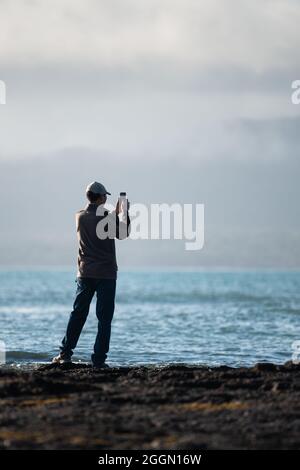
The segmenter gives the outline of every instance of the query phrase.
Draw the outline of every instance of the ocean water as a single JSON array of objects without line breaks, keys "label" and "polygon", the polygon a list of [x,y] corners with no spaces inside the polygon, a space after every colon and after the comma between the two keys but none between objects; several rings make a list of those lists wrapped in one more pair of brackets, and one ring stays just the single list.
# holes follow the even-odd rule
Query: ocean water
[{"label": "ocean water", "polygon": [[[267,361],[282,363],[292,359],[292,342],[300,339],[299,321],[300,317],[300,272],[251,271],[247,272],[185,271],[139,271],[119,272],[115,313],[112,325],[112,334],[108,364],[116,365],[184,363],[216,366],[222,364],[233,366],[247,365]],[[6,343],[7,363],[19,366],[49,361],[58,351],[72,306],[76,287],[74,271],[70,269],[45,269],[41,270],[0,270],[0,339]],[[89,361],[96,333],[95,302],[92,303],[89,316],[74,354],[74,361]]]}]

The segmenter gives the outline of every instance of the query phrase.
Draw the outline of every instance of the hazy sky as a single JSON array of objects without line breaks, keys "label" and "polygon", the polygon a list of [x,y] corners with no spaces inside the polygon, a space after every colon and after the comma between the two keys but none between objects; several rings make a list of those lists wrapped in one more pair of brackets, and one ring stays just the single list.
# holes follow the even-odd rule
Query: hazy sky
[{"label": "hazy sky", "polygon": [[7,105],[0,105],[0,206],[1,214],[0,253],[2,264],[72,264],[76,255],[76,241],[74,231],[74,212],[84,205],[84,189],[89,180],[100,180],[110,188],[115,200],[120,190],[127,190],[133,202],[200,202],[206,205],[206,239],[204,249],[198,253],[187,253],[180,242],[124,242],[119,248],[121,266],[154,264],[208,266],[300,266],[299,155],[300,106],[291,104],[291,82],[300,78],[299,45],[300,4],[298,0],[98,0],[14,0],[0,0],[0,77],[7,85]]}]

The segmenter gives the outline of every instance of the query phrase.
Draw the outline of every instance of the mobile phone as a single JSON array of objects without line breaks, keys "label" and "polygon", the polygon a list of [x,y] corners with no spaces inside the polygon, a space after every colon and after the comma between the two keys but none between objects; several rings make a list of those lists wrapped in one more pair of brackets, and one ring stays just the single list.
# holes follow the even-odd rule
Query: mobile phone
[{"label": "mobile phone", "polygon": [[122,212],[127,212],[128,208],[128,202],[126,196],[126,192],[120,192],[119,203],[121,208],[122,207]]}]

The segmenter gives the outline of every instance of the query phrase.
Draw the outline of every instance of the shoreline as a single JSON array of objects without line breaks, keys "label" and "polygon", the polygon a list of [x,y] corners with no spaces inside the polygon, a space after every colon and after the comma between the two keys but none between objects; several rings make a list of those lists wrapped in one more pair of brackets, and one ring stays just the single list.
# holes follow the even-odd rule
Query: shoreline
[{"label": "shoreline", "polygon": [[60,365],[49,364],[37,366],[33,371],[10,367],[0,368],[0,449],[96,449],[100,450],[119,449],[164,449],[300,449],[300,366],[288,362],[282,365],[267,363],[259,363],[252,367],[240,367],[218,366],[214,367],[179,364],[111,367],[110,369],[96,370],[87,364],[79,363]]},{"label": "shoreline", "polygon": [[[111,361],[107,361],[110,370],[140,369],[159,370],[167,368],[177,368],[198,369],[217,370],[226,367],[226,368],[235,370],[242,369],[252,369],[258,365],[262,367],[265,364],[279,367],[290,363],[291,361],[285,363],[273,362],[255,362],[248,364],[215,364],[200,362],[152,362],[140,362],[130,364],[122,363],[112,363]],[[7,370],[26,372],[43,371],[43,369],[47,370],[51,370],[51,368],[57,367],[64,371],[64,365],[59,366],[51,364],[52,357],[54,357],[55,353],[46,361],[8,362],[4,364],[0,364],[0,371]],[[93,369],[91,361],[74,360],[72,363],[71,369],[84,369],[89,368]]]}]

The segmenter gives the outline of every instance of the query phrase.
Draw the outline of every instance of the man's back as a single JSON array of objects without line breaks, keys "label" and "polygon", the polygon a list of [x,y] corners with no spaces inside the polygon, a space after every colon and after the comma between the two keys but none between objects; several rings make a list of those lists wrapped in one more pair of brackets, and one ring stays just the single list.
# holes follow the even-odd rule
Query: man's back
[{"label": "man's back", "polygon": [[115,240],[107,238],[103,240],[98,237],[96,231],[97,224],[104,217],[96,215],[98,205],[91,203],[83,210],[79,211],[76,215],[76,225],[79,244],[78,265],[78,277],[104,279],[116,279],[118,267],[117,268],[115,245]]}]

